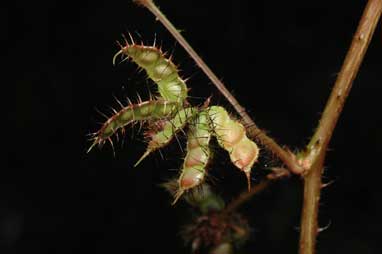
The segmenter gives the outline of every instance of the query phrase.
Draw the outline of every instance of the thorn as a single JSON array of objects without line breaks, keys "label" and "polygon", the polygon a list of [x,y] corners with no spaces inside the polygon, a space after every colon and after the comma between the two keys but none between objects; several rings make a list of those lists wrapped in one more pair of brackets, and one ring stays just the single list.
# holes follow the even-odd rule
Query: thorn
[{"label": "thorn", "polygon": [[180,198],[184,193],[184,192],[183,188],[182,190],[177,190],[176,195],[175,193],[175,198],[171,205],[174,206]]},{"label": "thorn", "polygon": [[113,152],[113,153],[114,159],[116,154],[115,153],[114,145],[111,138],[109,136],[108,141],[110,142]]},{"label": "thorn", "polygon": [[122,36],[125,42],[126,46],[130,46],[130,45],[125,35],[123,33]]},{"label": "thorn", "polygon": [[[132,123],[131,128],[132,132],[131,133],[131,139],[135,138],[134,137],[134,133],[135,121],[134,120],[130,123]],[[134,116],[133,117],[134,119]]]},{"label": "thorn", "polygon": [[127,98],[129,108],[131,106],[132,108],[133,104],[131,100],[130,99],[130,98]]},{"label": "thorn", "polygon": [[112,61],[114,66],[116,65],[116,60],[119,55],[123,54],[123,50],[121,48],[121,50],[117,52],[114,56]]},{"label": "thorn", "polygon": [[96,113],[97,112],[107,120],[110,118],[110,117],[103,113],[99,110],[96,108],[95,109]]},{"label": "thorn", "polygon": [[112,110],[114,114],[118,114],[118,110],[117,112],[113,107],[110,106],[108,107]]},{"label": "thorn", "polygon": [[134,165],[134,167],[136,167],[149,155],[152,151],[151,149],[147,149],[147,150],[141,157]]},{"label": "thorn", "polygon": [[138,36],[140,39],[143,44],[143,39],[141,34],[137,31],[135,31],[135,34],[138,35]]},{"label": "thorn", "polygon": [[155,49],[156,45],[156,38],[157,40],[156,36],[157,36],[155,32],[154,34],[154,39],[153,46]]},{"label": "thorn", "polygon": [[335,180],[332,180],[328,182],[321,185],[321,187],[322,189],[327,187],[335,182]]},{"label": "thorn", "polygon": [[114,98],[121,107],[122,110],[124,107],[124,106],[118,99],[114,94],[113,96]]},{"label": "thorn", "polygon": [[[136,68],[137,73],[141,73],[144,72],[144,69],[139,66],[137,66],[137,70]],[[146,80],[147,80],[151,79],[147,76]]]},{"label": "thorn", "polygon": [[209,96],[203,104],[202,108],[207,108],[209,106],[212,96],[213,95]]},{"label": "thorn", "polygon": [[154,97],[150,90],[149,91],[149,101],[153,101],[154,99]]},{"label": "thorn", "polygon": [[129,58],[127,55],[124,59],[122,59],[120,63],[122,63],[130,59]]},{"label": "thorn", "polygon": [[116,43],[121,49],[122,51],[123,47],[123,46],[117,39]]},{"label": "thorn", "polygon": [[162,152],[160,151],[162,150],[159,150],[159,154],[160,154],[162,160],[165,160],[165,158]]},{"label": "thorn", "polygon": [[250,192],[251,188],[251,184],[250,171],[245,171],[246,176],[247,180],[248,192]]},{"label": "thorn", "polygon": [[146,121],[143,120],[139,121],[139,124],[138,133],[140,133],[145,123],[145,122]]},{"label": "thorn", "polygon": [[98,144],[98,140],[97,142],[98,138],[95,139],[95,140],[89,148],[86,153],[89,153],[96,144]]},{"label": "thorn", "polygon": [[119,142],[119,138],[118,131],[115,131],[116,142]]},{"label": "thorn", "polygon": [[136,45],[135,44],[134,40],[130,32],[128,34],[130,39],[132,43],[132,45]]},{"label": "thorn", "polygon": [[[185,83],[189,81],[191,79],[191,75],[190,77],[184,78],[181,79],[185,82]],[[188,91],[192,90],[190,89],[192,88],[188,88]]]},{"label": "thorn", "polygon": [[327,225],[324,227],[322,227],[318,228],[317,233],[320,233],[328,229],[331,225],[331,221],[329,221]]},{"label": "thorn", "polygon": [[[126,136],[125,135],[126,133],[125,127],[122,127],[121,129],[121,133],[122,137]],[[123,138],[122,139],[122,143],[123,142]]]},{"label": "thorn", "polygon": [[86,134],[86,137],[90,137],[88,140],[90,141],[94,139],[94,137],[98,136],[97,135],[97,132],[93,132],[95,133],[90,133]]},{"label": "thorn", "polygon": [[142,102],[142,100],[138,92],[135,94],[137,94],[138,100],[138,104],[141,104]]}]

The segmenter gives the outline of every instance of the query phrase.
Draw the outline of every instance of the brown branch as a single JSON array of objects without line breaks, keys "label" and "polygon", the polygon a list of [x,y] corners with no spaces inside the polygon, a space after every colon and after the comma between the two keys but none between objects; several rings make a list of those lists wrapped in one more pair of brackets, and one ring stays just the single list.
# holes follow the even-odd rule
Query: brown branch
[{"label": "brown branch", "polygon": [[262,181],[258,184],[254,186],[249,190],[251,191],[245,191],[243,192],[237,197],[230,202],[222,212],[223,216],[228,214],[234,211],[243,204],[248,201],[256,194],[257,194],[262,191],[270,185],[273,181],[288,177],[292,174],[287,169],[283,168],[274,167],[269,169],[273,172],[269,174],[268,174],[265,180]]},{"label": "brown branch", "polygon": [[245,191],[241,193],[241,194],[228,204],[226,208],[221,212],[223,216],[233,212],[234,211],[240,206],[246,202],[250,199],[256,194],[262,191],[267,187],[268,187],[271,181],[272,180],[267,179],[262,181],[258,184],[254,186],[249,190],[251,191]]},{"label": "brown branch", "polygon": [[241,117],[248,128],[248,132],[251,137],[258,140],[268,149],[278,156],[293,173],[300,174],[304,171],[297,162],[296,164],[295,158],[291,152],[284,149],[262,131],[257,126],[247,113],[244,107],[242,107],[233,95],[232,95],[221,81],[212,71],[202,59],[194,50],[180,33],[158,8],[152,0],[134,0],[136,3],[141,5],[148,9],[165,27],[186,51],[195,62],[223,95],[230,103]]},{"label": "brown branch", "polygon": [[335,84],[324,110],[317,129],[307,147],[303,160],[310,165],[309,173],[304,178],[304,190],[303,207],[301,221],[300,246],[300,254],[315,254],[315,249],[316,239],[318,232],[318,224],[317,220],[320,195],[320,191],[322,187],[321,177],[327,148],[337,122],[353,83],[362,61],[366,52],[382,11],[382,0],[369,0],[366,6],[358,27]]}]

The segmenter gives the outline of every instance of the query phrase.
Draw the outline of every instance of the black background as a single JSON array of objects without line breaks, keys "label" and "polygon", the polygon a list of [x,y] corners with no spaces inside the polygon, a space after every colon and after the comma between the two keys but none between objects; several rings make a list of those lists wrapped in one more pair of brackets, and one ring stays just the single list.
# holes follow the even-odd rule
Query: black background
[{"label": "black background", "polygon": [[[182,154],[176,142],[159,153],[152,155],[135,169],[133,165],[145,148],[137,128],[125,137],[123,147],[120,142],[115,145],[115,157],[109,145],[86,154],[89,144],[86,135],[97,130],[102,119],[96,108],[105,113],[110,113],[109,106],[116,107],[113,95],[123,101],[128,97],[135,100],[137,91],[144,98],[155,88],[133,64],[125,63],[113,66],[110,59],[118,49],[115,42],[130,31],[137,41],[152,44],[155,37],[165,51],[173,52],[175,63],[180,64],[183,76],[192,78],[187,82],[195,103],[203,103],[203,99],[213,94],[213,102],[233,110],[187,55],[147,10],[136,6],[129,1],[80,1],[73,3],[66,1],[15,1],[1,10],[1,36],[6,45],[2,51],[2,73],[3,127],[5,166],[1,168],[0,203],[0,253],[152,253],[157,252],[190,253],[182,244],[179,234],[180,228],[189,217],[186,204],[180,203],[174,207],[170,207],[171,197],[157,185],[177,173],[172,169],[180,167]],[[350,43],[366,1],[208,1],[202,0],[158,1],[158,4],[253,117],[258,125],[278,141],[293,150],[304,146],[313,132]],[[381,232],[380,144],[382,144],[380,102],[382,61],[381,25],[378,26],[333,137],[327,159],[324,181],[334,181],[321,195],[320,226],[329,226],[318,238],[318,253],[379,253]],[[297,176],[274,184],[240,210],[249,218],[253,233],[243,253],[297,253],[302,184]],[[225,152],[217,149],[210,173],[214,176],[214,189],[229,200],[246,187],[244,177],[231,166]],[[254,182],[260,181],[264,167],[278,164],[265,150],[254,170]]]}]

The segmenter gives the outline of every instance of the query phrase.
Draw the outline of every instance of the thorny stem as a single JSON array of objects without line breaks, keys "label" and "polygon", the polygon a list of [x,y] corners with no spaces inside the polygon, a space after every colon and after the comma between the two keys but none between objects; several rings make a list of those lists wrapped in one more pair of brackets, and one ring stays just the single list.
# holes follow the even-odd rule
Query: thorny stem
[{"label": "thorny stem", "polygon": [[317,129],[308,145],[305,153],[303,159],[311,165],[309,171],[304,178],[304,190],[303,207],[301,219],[300,246],[300,254],[315,254],[316,237],[318,233],[318,212],[320,195],[320,191],[322,187],[321,177],[327,148],[343,106],[352,86],[352,83],[358,71],[365,54],[382,11],[382,0],[369,0],[366,6],[358,27],[351,44],[333,89],[324,110]]},{"label": "thorny stem", "polygon": [[[327,148],[340,114],[343,108],[346,99],[349,93],[354,79],[358,71],[371,39],[382,10],[382,0],[369,0],[363,14],[349,50],[320,120],[319,125],[309,143],[303,155],[304,164],[308,163],[309,172],[304,176],[304,190],[303,207],[301,219],[300,246],[299,254],[315,254],[316,237],[318,233],[318,210],[320,195],[320,191],[322,187],[321,177]],[[293,173],[301,173],[303,170],[300,165],[295,162],[293,153],[282,148],[271,138],[259,129],[243,108],[234,97],[192,48],[178,31],[151,0],[133,0],[151,11],[156,17],[167,29],[189,54],[217,88],[226,98],[240,115],[247,126],[251,126],[249,133],[252,137],[256,136],[265,146],[276,154],[286,165]],[[250,199],[252,196],[261,191],[269,185],[270,180],[265,180],[251,189],[250,192],[245,192],[240,195],[227,206],[223,213],[228,214]]]},{"label": "thorny stem", "polygon": [[262,130],[261,131],[247,113],[244,107],[242,107],[233,95],[228,90],[222,82],[212,71],[208,66],[189,44],[180,33],[158,8],[152,0],[135,0],[133,1],[145,7],[155,15],[155,16],[165,27],[180,44],[206,75],[217,88],[230,103],[241,117],[248,128],[248,132],[251,137],[257,139],[267,148],[278,156],[293,173],[300,174],[304,171],[294,159],[293,153],[284,149],[279,145],[270,137],[265,134]]}]

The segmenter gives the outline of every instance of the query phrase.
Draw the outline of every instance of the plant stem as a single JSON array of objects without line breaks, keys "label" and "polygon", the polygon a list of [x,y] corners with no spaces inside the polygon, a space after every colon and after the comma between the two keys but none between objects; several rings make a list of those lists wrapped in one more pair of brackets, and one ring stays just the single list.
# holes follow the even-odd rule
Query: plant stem
[{"label": "plant stem", "polygon": [[311,164],[309,172],[304,178],[304,190],[303,207],[301,221],[300,246],[300,254],[315,254],[316,237],[318,233],[318,221],[317,223],[320,194],[322,184],[321,179],[325,158],[327,148],[337,122],[353,83],[362,61],[366,52],[382,11],[382,0],[369,0],[366,6],[358,27],[351,44],[333,89],[326,105],[318,126],[307,148],[303,158]]},{"label": "plant stem", "polygon": [[247,113],[244,107],[242,107],[235,97],[231,94],[222,82],[213,72],[198,54],[194,50],[180,33],[159,9],[152,0],[135,0],[133,1],[147,8],[165,27],[186,51],[205,74],[223,95],[230,103],[242,118],[246,126],[247,126],[249,135],[253,138],[255,138],[260,141],[263,145],[279,157],[291,171],[297,174],[301,174],[303,170],[297,162],[296,164],[295,158],[291,152],[284,149],[279,145],[270,137],[265,134],[262,130],[261,131]]},{"label": "plant stem", "polygon": [[238,196],[233,199],[226,207],[222,212],[223,216],[228,214],[234,211],[243,204],[248,201],[256,194],[262,191],[266,188],[273,182],[280,179],[285,178],[291,176],[290,171],[284,168],[280,168],[274,167],[269,169],[274,172],[272,172],[267,175],[265,180],[263,180],[259,183],[251,188],[250,191],[244,191]]},{"label": "plant stem", "polygon": [[245,191],[243,192],[231,202],[228,204],[226,208],[222,211],[222,215],[226,215],[234,211],[240,206],[246,202],[250,199],[256,194],[262,191],[263,190],[270,184],[271,180],[267,179],[260,182],[260,183],[254,186],[249,190],[251,191]]}]

